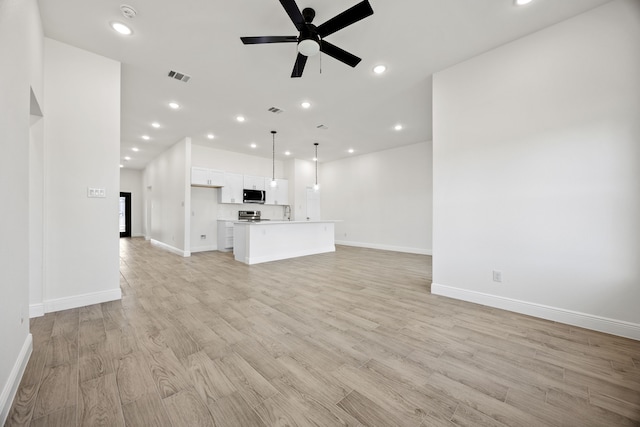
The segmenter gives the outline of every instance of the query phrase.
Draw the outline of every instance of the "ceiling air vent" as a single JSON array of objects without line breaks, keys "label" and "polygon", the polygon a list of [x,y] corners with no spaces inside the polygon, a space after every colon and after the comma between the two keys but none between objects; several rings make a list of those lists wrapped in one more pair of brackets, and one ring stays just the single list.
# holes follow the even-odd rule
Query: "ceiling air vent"
[{"label": "ceiling air vent", "polygon": [[322,124],[321,124],[316,127],[319,129],[326,130],[329,128],[326,125]]},{"label": "ceiling air vent", "polygon": [[271,107],[267,110],[269,111],[276,114],[279,114],[284,112],[285,111],[279,108],[274,106],[275,107]]},{"label": "ceiling air vent", "polygon": [[186,83],[187,82],[191,79],[191,76],[175,71],[171,70],[168,74],[169,77]]}]

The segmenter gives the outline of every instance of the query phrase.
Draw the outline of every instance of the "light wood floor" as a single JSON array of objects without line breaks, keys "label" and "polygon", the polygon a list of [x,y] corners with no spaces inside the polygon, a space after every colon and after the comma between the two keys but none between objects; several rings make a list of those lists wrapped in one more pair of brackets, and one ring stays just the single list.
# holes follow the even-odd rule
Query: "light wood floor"
[{"label": "light wood floor", "polygon": [[35,348],[8,418],[8,426],[85,426],[108,425],[147,426],[400,426],[613,426],[640,425],[640,342],[430,295],[431,257],[340,246],[335,253],[249,266],[234,261],[230,253],[208,252],[184,258],[154,248],[142,239],[121,239],[122,300],[50,314],[30,321]]}]

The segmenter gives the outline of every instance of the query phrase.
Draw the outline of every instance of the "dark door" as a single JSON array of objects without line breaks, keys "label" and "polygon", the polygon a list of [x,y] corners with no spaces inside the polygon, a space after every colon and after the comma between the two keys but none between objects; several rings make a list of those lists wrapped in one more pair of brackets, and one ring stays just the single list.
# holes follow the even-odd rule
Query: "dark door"
[{"label": "dark door", "polygon": [[131,193],[125,192],[120,192],[119,209],[119,219],[120,237],[131,237]]}]

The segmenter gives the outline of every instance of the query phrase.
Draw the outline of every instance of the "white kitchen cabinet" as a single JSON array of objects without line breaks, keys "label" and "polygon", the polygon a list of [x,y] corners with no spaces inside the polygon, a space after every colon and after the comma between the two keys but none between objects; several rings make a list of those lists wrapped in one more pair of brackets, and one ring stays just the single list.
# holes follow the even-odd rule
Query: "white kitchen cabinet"
[{"label": "white kitchen cabinet", "polygon": [[243,201],[243,174],[228,173],[224,173],[224,185],[219,192],[220,196],[220,203],[236,203],[241,204]]},{"label": "white kitchen cabinet", "polygon": [[217,235],[217,245],[219,251],[227,252],[232,250],[234,245],[233,239],[234,237],[234,221],[218,220]]},{"label": "white kitchen cabinet", "polygon": [[265,190],[265,177],[260,176],[244,175],[244,189]]},{"label": "white kitchen cabinet", "polygon": [[196,186],[219,187],[224,186],[224,172],[212,169],[199,167],[191,167],[191,185]]},{"label": "white kitchen cabinet", "polygon": [[288,205],[288,181],[284,179],[276,179],[276,187],[271,187],[272,178],[265,178],[266,196],[265,204],[280,205]]}]

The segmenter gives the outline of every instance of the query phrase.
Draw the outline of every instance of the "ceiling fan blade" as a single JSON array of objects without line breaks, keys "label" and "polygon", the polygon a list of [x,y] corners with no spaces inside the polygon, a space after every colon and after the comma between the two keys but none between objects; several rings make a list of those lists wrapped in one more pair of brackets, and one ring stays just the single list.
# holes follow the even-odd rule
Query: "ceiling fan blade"
[{"label": "ceiling fan blade", "polygon": [[292,78],[301,77],[308,57],[299,53],[298,53],[291,76]]},{"label": "ceiling fan blade", "polygon": [[295,0],[280,0],[280,2],[290,18],[293,23],[300,32],[305,23],[304,19],[301,12],[296,3]]},{"label": "ceiling fan blade", "polygon": [[362,59],[322,39],[320,47],[320,50],[324,53],[354,68]]},{"label": "ceiling fan blade", "polygon": [[298,39],[297,36],[258,36],[254,37],[241,37],[242,42],[245,44],[257,44],[274,43],[278,43],[297,42]]},{"label": "ceiling fan blade", "polygon": [[339,14],[317,27],[318,34],[323,38],[358,21],[363,19],[373,14],[373,10],[368,0],[365,0]]}]

